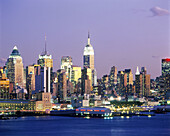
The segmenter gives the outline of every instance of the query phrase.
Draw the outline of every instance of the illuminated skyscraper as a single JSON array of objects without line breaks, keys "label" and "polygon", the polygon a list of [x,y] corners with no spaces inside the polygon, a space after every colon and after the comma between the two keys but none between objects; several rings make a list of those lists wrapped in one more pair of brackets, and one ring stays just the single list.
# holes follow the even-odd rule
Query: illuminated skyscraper
[{"label": "illuminated skyscraper", "polygon": [[32,91],[35,90],[35,76],[34,65],[30,65],[26,67],[26,87],[28,94],[28,98],[31,98]]},{"label": "illuminated skyscraper", "polygon": [[[45,50],[40,56],[39,54],[39,58],[37,62],[39,66],[40,64],[41,68],[41,72],[39,72],[39,75],[42,75],[41,78],[42,79],[44,80],[40,82],[44,82],[44,86],[43,89],[44,87],[44,92],[51,92],[51,94],[53,90],[52,87],[52,76],[53,66],[53,62],[52,55],[50,55],[47,53],[46,46],[46,36],[45,39]],[[43,76],[42,74],[43,72]],[[42,89],[41,90],[42,92]]]},{"label": "illuminated skyscraper", "polygon": [[166,97],[166,99],[170,99],[170,58],[165,58],[167,59],[162,59],[162,73],[163,83],[164,85],[163,84],[164,88],[164,94]]},{"label": "illuminated skyscraper", "polygon": [[86,94],[90,94],[90,93],[92,90],[91,86],[92,88],[92,82],[91,84],[92,80],[92,70],[89,68],[84,67],[84,69],[82,69],[81,84],[81,90],[82,88],[81,93],[82,95]]},{"label": "illuminated skyscraper", "polygon": [[52,94],[52,83],[50,79],[51,79],[51,72],[50,67],[43,67],[39,66],[35,68],[38,70],[36,75],[35,76],[35,88],[36,92],[45,92],[43,93],[49,92],[47,93],[51,92]]},{"label": "illuminated skyscraper", "polygon": [[39,54],[39,58],[37,62],[41,67],[48,67],[53,68],[53,62],[52,55],[48,54],[46,48],[46,35],[45,37],[45,50],[40,56]]},{"label": "illuminated skyscraper", "polygon": [[61,69],[64,69],[66,71],[67,79],[69,79],[70,82],[71,80],[71,72],[72,60],[71,56],[63,56],[61,59]]},{"label": "illuminated skyscraper", "polygon": [[124,73],[128,76],[125,77],[127,78],[126,81],[125,86],[129,85],[133,85],[133,77],[132,70],[130,69],[125,69]]},{"label": "illuminated skyscraper", "polygon": [[143,67],[142,66],[141,71],[139,74],[139,70],[137,66],[137,70],[135,76],[135,87],[136,95],[139,97],[146,97],[150,96],[150,76],[151,75],[147,74],[147,71],[145,67]]},{"label": "illuminated skyscraper", "polygon": [[117,84],[117,68],[114,66],[113,66],[110,71],[109,80],[109,85],[111,88]]},{"label": "illuminated skyscraper", "polygon": [[109,86],[109,75],[103,75],[102,80],[102,89],[104,90],[108,90]]},{"label": "illuminated skyscraper", "polygon": [[93,71],[91,72],[92,74],[92,78],[88,80],[91,80],[91,84],[92,86],[96,86],[97,84],[97,73],[94,67],[94,50],[90,42],[90,35],[88,32],[88,42],[84,49],[83,60],[83,67],[85,68],[89,68]]},{"label": "illuminated skyscraper", "polygon": [[133,77],[132,70],[130,69],[125,69],[125,71],[118,71],[117,78],[117,88],[116,88],[119,95],[124,96],[125,96],[126,100],[127,100],[129,96],[133,95],[134,90],[133,87]]},{"label": "illuminated skyscraper", "polygon": [[140,83],[141,82],[140,84],[141,86],[140,89],[141,87],[141,92],[142,96],[147,97],[150,95],[150,75],[148,74],[147,73],[146,67],[142,67],[141,70],[141,75],[142,75]]},{"label": "illuminated skyscraper", "polygon": [[71,81],[73,85],[73,87],[75,87],[81,77],[81,67],[76,66],[72,65],[71,70],[72,68],[71,72],[72,70],[71,77]]},{"label": "illuminated skyscraper", "polygon": [[168,74],[170,74],[170,58],[165,58],[167,59],[162,59],[162,76],[164,76]]},{"label": "illuminated skyscraper", "polygon": [[23,87],[24,83],[23,85],[23,81],[24,77],[23,79],[24,74],[23,65],[22,58],[16,46],[15,46],[12,51],[12,52],[9,57],[6,63],[7,69],[7,76],[9,79],[10,83],[14,83],[13,84],[15,88],[15,85],[22,87]]},{"label": "illuminated skyscraper", "polygon": [[140,93],[140,80],[142,75],[140,75],[139,69],[138,66],[136,71],[135,78],[135,91],[137,96],[139,97]]},{"label": "illuminated skyscraper", "polygon": [[88,42],[84,49],[83,60],[84,58],[83,65],[85,67],[87,67],[92,69],[93,71],[94,67],[94,50],[91,44],[90,43],[90,36],[88,33]]}]

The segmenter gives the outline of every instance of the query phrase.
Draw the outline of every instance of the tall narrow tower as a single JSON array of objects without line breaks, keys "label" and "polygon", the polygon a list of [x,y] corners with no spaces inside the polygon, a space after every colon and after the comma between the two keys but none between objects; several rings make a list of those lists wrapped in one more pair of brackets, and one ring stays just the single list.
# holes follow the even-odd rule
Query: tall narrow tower
[{"label": "tall narrow tower", "polygon": [[[52,55],[48,54],[46,47],[46,35],[45,38],[45,50],[40,56],[39,54],[39,58],[37,62],[39,66],[40,64],[41,68],[41,73],[39,78],[42,80],[40,81],[44,83],[40,83],[44,86],[42,87],[44,92],[51,92],[51,94],[53,90],[52,89],[52,76],[53,66],[53,62]],[[41,90],[42,92],[42,89]]]},{"label": "tall narrow tower", "polygon": [[93,70],[94,70],[94,50],[91,44],[90,43],[90,35],[88,32],[88,42],[84,49],[83,60],[83,67],[87,67]]}]

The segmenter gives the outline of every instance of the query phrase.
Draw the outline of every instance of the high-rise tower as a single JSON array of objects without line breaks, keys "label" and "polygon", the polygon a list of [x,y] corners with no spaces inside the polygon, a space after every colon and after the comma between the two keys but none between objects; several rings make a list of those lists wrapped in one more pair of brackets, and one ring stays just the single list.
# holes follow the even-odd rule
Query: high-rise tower
[{"label": "high-rise tower", "polygon": [[164,93],[166,97],[166,99],[170,99],[170,58],[165,58],[167,59],[162,59],[162,76],[164,84]]},{"label": "high-rise tower", "polygon": [[72,61],[72,57],[70,56],[62,56],[61,61],[61,69],[64,69],[66,73],[67,77],[67,80],[68,78],[70,82],[71,80],[71,71]]},{"label": "high-rise tower", "polygon": [[113,67],[111,67],[109,78],[109,85],[112,89],[114,85],[115,86],[117,83],[117,69],[114,65]]},{"label": "high-rise tower", "polygon": [[88,32],[88,42],[84,49],[83,60],[83,67],[86,68],[90,68],[92,71],[92,76],[90,77],[92,77],[91,81],[91,85],[94,86],[98,85],[97,84],[97,73],[94,67],[94,50],[91,44],[90,43],[90,35]]},{"label": "high-rise tower", "polygon": [[165,76],[170,73],[170,58],[165,58],[167,59],[162,59],[162,76]]},{"label": "high-rise tower", "polygon": [[139,97],[146,97],[150,96],[150,76],[151,75],[147,74],[147,71],[145,67],[143,67],[141,68],[141,72],[139,72],[138,66],[136,71],[135,78],[135,87],[136,95]]},{"label": "high-rise tower", "polygon": [[35,81],[38,81],[38,78],[41,79],[41,82],[44,82],[42,83],[43,85],[43,90],[41,86],[41,91],[47,92],[51,92],[51,94],[53,90],[52,87],[52,76],[53,66],[53,62],[52,55],[50,55],[47,53],[46,46],[46,35],[45,38],[45,50],[40,56],[39,54],[39,58],[37,62],[39,66],[40,64],[41,70],[42,71],[38,73],[42,73],[40,75],[36,76],[37,78]]},{"label": "high-rise tower", "polygon": [[22,58],[16,46],[15,46],[12,51],[12,52],[9,57],[6,63],[7,69],[8,73],[7,71],[7,76],[9,79],[10,83],[13,83],[14,87],[16,85],[22,87],[23,87],[24,84],[23,83],[24,76],[23,65]]},{"label": "high-rise tower", "polygon": [[141,85],[140,85],[142,77],[142,76],[139,71],[139,68],[137,66],[135,77],[135,91],[137,96],[139,97],[140,95],[140,89]]},{"label": "high-rise tower", "polygon": [[90,35],[88,32],[88,42],[84,49],[83,60],[83,67],[87,67],[92,69],[93,71],[94,69],[94,50],[91,44],[90,43]]}]

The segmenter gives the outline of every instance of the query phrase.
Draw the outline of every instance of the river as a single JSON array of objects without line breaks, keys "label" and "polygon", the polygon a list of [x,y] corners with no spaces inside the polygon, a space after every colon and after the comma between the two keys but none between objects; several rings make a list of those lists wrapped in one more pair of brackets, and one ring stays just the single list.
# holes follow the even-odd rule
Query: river
[{"label": "river", "polygon": [[170,134],[170,113],[166,114],[158,114],[155,116],[150,117],[144,116],[141,117],[135,116],[128,118],[115,117],[112,119],[91,118],[89,119],[74,117],[49,116],[35,117],[23,117],[16,119],[4,120],[0,120],[0,136],[169,136]]}]

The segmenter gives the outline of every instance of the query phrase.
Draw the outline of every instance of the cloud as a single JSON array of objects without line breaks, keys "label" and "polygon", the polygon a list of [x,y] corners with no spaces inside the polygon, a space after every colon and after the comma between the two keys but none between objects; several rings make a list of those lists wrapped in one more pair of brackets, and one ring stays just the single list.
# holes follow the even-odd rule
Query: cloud
[{"label": "cloud", "polygon": [[153,13],[153,16],[163,16],[170,15],[170,12],[168,10],[160,8],[161,7],[154,7],[149,10]]},{"label": "cloud", "polygon": [[0,58],[0,64],[4,64],[6,61],[6,59],[4,58]]}]

